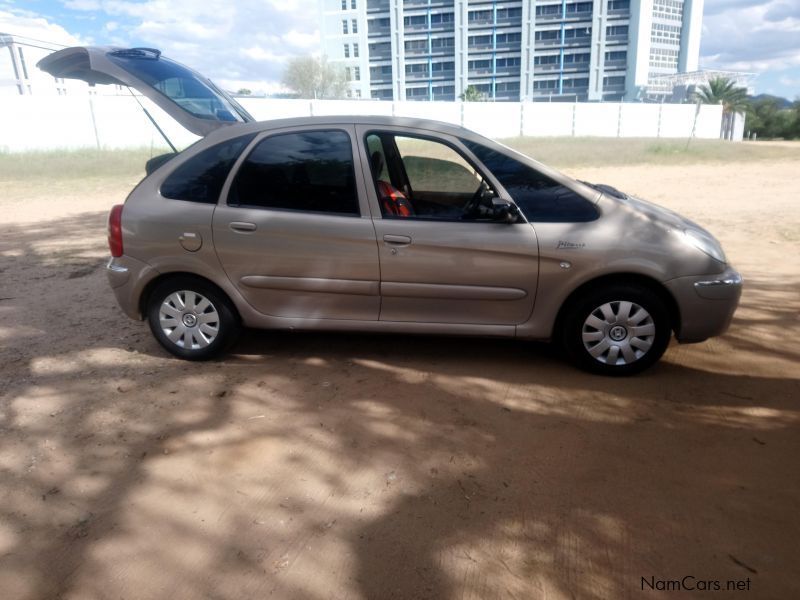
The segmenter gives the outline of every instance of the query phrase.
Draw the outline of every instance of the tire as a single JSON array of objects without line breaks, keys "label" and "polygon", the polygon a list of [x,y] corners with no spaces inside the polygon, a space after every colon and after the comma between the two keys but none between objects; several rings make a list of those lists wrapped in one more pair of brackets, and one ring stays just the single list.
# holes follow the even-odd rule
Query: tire
[{"label": "tire", "polygon": [[152,291],[148,299],[147,312],[148,321],[153,335],[165,350],[182,359],[197,361],[207,360],[218,356],[230,348],[237,339],[241,331],[240,320],[231,302],[225,294],[215,286],[204,280],[196,277],[180,275],[168,279],[158,284]]},{"label": "tire", "polygon": [[668,346],[671,335],[671,325],[669,311],[665,302],[657,293],[643,286],[624,284],[612,284],[607,286],[590,289],[571,302],[565,312],[562,331],[563,346],[571,360],[580,368],[593,373],[615,376],[633,375],[647,369],[659,360]]}]

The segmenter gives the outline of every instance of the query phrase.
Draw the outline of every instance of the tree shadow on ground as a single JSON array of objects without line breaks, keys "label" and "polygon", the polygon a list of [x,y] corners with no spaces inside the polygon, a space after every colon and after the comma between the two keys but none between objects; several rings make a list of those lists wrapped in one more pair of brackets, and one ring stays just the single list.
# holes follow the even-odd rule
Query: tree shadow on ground
[{"label": "tree shadow on ground", "polygon": [[[572,370],[546,346],[506,340],[249,332],[229,358],[194,365],[166,357],[141,324],[121,318],[99,270],[69,278],[81,257],[93,262],[97,243],[78,239],[86,219],[74,219],[49,238],[48,230],[2,237],[3,297],[11,291],[19,300],[0,304],[3,338],[0,401],[4,447],[0,456],[0,586],[6,598],[106,598],[112,596],[236,599],[272,596],[289,598],[632,597],[641,592],[641,577],[672,578],[752,579],[759,597],[794,597],[800,590],[790,575],[798,557],[796,505],[800,499],[792,458],[800,451],[797,372],[777,376],[736,372],[752,356],[771,352],[770,345],[740,346],[740,322],[722,342],[731,346],[728,369],[719,368],[699,345],[631,380],[600,378]],[[754,294],[751,317],[772,330],[794,326],[785,309]],[[61,309],[27,301],[53,289],[56,281]],[[52,255],[66,229],[77,242],[62,255]],[[46,278],[25,278],[31,270]]]}]

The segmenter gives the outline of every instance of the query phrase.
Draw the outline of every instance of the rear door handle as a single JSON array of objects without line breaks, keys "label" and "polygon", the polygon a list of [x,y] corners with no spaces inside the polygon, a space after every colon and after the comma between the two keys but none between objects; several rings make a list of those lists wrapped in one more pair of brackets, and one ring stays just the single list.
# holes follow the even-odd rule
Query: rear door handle
[{"label": "rear door handle", "polygon": [[242,232],[251,232],[256,230],[258,226],[254,223],[246,222],[232,222],[228,225],[233,231]]},{"label": "rear door handle", "polygon": [[408,236],[398,235],[390,235],[386,234],[388,235],[384,235],[383,239],[385,243],[390,245],[401,246],[408,245],[412,243],[412,238]]}]

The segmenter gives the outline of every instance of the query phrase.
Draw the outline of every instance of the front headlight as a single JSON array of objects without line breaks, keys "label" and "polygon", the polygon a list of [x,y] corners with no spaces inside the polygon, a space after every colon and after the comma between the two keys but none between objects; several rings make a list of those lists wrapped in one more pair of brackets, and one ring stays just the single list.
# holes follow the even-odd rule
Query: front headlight
[{"label": "front headlight", "polygon": [[709,256],[722,263],[726,263],[726,257],[722,248],[718,241],[709,233],[701,229],[687,228],[682,231],[682,238],[691,245]]}]

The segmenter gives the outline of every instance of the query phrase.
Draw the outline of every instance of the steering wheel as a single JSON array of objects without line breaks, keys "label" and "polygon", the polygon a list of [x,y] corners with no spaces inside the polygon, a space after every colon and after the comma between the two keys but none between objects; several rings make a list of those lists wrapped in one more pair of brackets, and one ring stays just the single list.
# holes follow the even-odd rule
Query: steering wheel
[{"label": "steering wheel", "polygon": [[476,215],[486,192],[489,190],[489,185],[484,181],[481,182],[478,188],[471,198],[466,202],[462,208],[463,212],[463,218],[469,218]]}]

